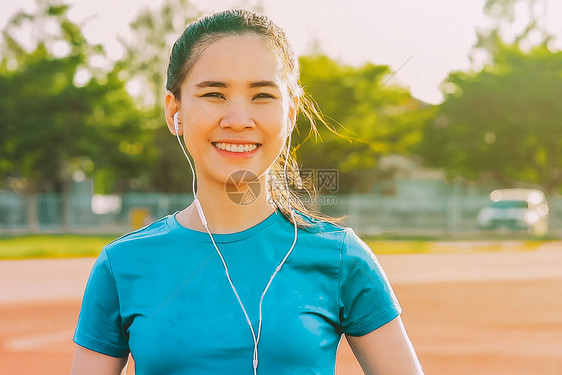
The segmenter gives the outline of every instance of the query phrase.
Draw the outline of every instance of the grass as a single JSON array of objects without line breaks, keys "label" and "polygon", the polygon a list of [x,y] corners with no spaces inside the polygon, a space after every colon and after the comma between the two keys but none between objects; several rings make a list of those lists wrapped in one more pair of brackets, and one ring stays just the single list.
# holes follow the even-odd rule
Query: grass
[{"label": "grass", "polygon": [[26,235],[24,236],[13,236],[0,238],[0,259],[52,258],[87,257],[97,256],[105,245],[119,236],[115,235]]},{"label": "grass", "polygon": [[412,254],[416,253],[420,254],[425,253],[429,253],[431,246],[430,247],[431,242],[429,242],[422,240],[399,240],[401,241],[393,240],[365,240],[366,244],[371,248],[374,253],[378,255],[397,254]]},{"label": "grass", "polygon": [[367,245],[372,249],[375,254],[379,255],[418,254],[440,254],[447,253],[451,254],[466,253],[505,252],[513,252],[534,251],[547,241],[499,240],[483,240],[461,241],[423,241],[419,240],[403,241],[377,240],[366,240]]},{"label": "grass", "polygon": [[360,236],[375,253],[383,255],[390,254],[443,253],[471,253],[494,252],[516,252],[537,250],[543,243],[560,240],[560,237],[550,236],[534,237],[525,232],[501,232],[460,233],[448,234],[444,233],[432,235],[393,233],[387,233],[376,235],[366,235]]},{"label": "grass", "polygon": [[[461,240],[440,241],[429,237],[405,238],[391,238],[385,237],[363,236],[362,238],[376,255],[399,254],[457,253],[504,252],[510,252],[533,251],[547,241],[541,241],[528,239],[483,239],[467,241]],[[96,257],[104,246],[119,236],[117,235],[62,235],[27,235],[0,237],[0,260],[5,259],[58,258],[81,257]]]}]

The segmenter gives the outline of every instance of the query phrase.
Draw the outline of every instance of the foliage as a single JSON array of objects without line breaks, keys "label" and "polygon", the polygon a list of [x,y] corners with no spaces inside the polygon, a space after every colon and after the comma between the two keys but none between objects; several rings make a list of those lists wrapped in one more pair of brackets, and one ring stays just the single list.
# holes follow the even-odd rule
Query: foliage
[{"label": "foliage", "polygon": [[169,53],[173,43],[188,22],[200,16],[201,12],[194,7],[188,0],[166,0],[157,12],[147,9],[141,12],[131,25],[133,36],[130,41],[121,41],[127,52],[122,62],[128,78],[129,82],[136,82],[141,89],[135,97],[140,106],[144,107],[144,123],[146,127],[150,128],[153,135],[153,143],[149,145],[154,156],[152,164],[146,170],[146,188],[151,190],[165,192],[185,192],[191,190],[191,174],[175,137],[171,136],[166,127],[164,116],[165,79]]},{"label": "foliage", "polygon": [[[432,109],[413,98],[407,90],[397,85],[389,84],[392,74],[388,66],[378,65],[368,63],[358,67],[343,65],[322,55],[300,57],[301,80],[307,92],[313,97],[326,117],[329,126],[318,126],[318,140],[311,136],[298,150],[299,161],[304,169],[338,169],[340,173],[340,192],[368,191],[376,179],[384,173],[378,167],[378,162],[381,156],[393,154],[409,155],[411,150],[421,139],[423,123],[432,115]],[[299,135],[296,142],[301,142],[309,136],[309,128],[305,119],[302,115],[298,121]],[[337,131],[340,135],[334,134],[333,130]]]},{"label": "foliage", "polygon": [[487,172],[498,178],[505,178],[539,184],[548,192],[554,192],[562,183],[562,128],[561,124],[562,110],[556,99],[562,97],[562,52],[553,53],[544,47],[537,47],[529,53],[524,53],[514,46],[506,46],[497,53],[494,68],[476,74],[456,73],[450,75],[447,82],[455,87],[441,107],[439,116],[426,130],[427,143],[423,152],[427,162],[446,168],[450,176],[461,175],[474,179]]},{"label": "foliage", "polygon": [[[0,97],[0,178],[14,188],[28,192],[63,191],[79,170],[94,178],[96,193],[110,193],[136,189],[146,189],[165,192],[186,192],[191,188],[191,177],[177,141],[166,129],[163,110],[164,80],[170,46],[185,24],[201,14],[186,0],[167,0],[157,12],[146,9],[131,25],[133,36],[130,41],[122,41],[126,53],[122,61],[109,62],[101,46],[89,44],[82,34],[79,26],[67,18],[68,7],[49,0],[38,0],[38,9],[34,14],[22,12],[13,17],[3,32],[0,66],[0,89],[11,94]],[[393,74],[387,66],[368,64],[358,67],[342,65],[325,56],[315,55],[301,58],[302,82],[327,116],[329,127],[319,126],[320,144],[311,138],[300,147],[298,154],[302,168],[337,169],[341,172],[340,192],[368,191],[374,180],[391,176],[392,172],[381,169],[379,161],[382,156],[395,154],[408,155],[421,138],[421,125],[434,111],[413,98],[406,89],[389,83]],[[295,142],[301,143],[307,137],[309,128],[301,115]],[[30,34],[35,36],[30,47],[15,37],[21,29],[31,30]],[[342,136],[334,135],[330,127],[336,129]],[[95,64],[96,59],[105,64]]]},{"label": "foliage", "polygon": [[[391,76],[389,67],[370,64],[358,68],[341,65],[325,56],[309,56],[301,58],[302,81],[324,112],[332,119],[328,122],[344,124],[345,129],[336,125],[344,137],[335,136],[328,128],[320,126],[320,136],[325,143],[316,143],[311,139],[300,147],[298,155],[303,168],[321,168],[338,169],[343,173],[341,191],[367,190],[372,180],[366,178],[366,171],[376,177],[377,159],[382,155],[393,153],[407,154],[412,146],[421,139],[420,126],[429,114],[417,110],[420,103],[414,100],[405,89],[383,82]],[[139,80],[150,94],[141,98],[143,103],[152,109],[145,119],[155,131],[154,147],[158,157],[150,172],[149,185],[152,190],[167,192],[184,192],[190,189],[191,184],[186,162],[175,139],[165,128],[163,108],[165,66],[170,47],[185,23],[199,16],[200,12],[185,0],[167,0],[159,12],[144,11],[131,25],[134,35],[131,43],[126,44],[128,53],[125,64],[131,80]],[[295,138],[295,143],[301,143],[307,136],[310,129],[301,115],[298,127],[300,132]]]},{"label": "foliage", "polygon": [[120,40],[126,51],[123,61],[130,81],[138,81],[143,87],[136,97],[146,106],[151,108],[156,107],[161,108],[164,101],[165,89],[165,80],[169,55],[171,47],[180,33],[185,28],[186,24],[199,17],[201,13],[187,0],[165,0],[158,12],[145,8],[130,25],[133,36],[130,41]]},{"label": "foliage", "polygon": [[[493,26],[488,29],[476,29],[477,41],[469,55],[474,65],[479,65],[478,56],[483,52],[485,64],[493,64],[496,55],[502,47],[507,44],[517,46],[525,50],[528,50],[535,46],[539,45],[548,46],[554,37],[541,25],[541,18],[547,13],[540,9],[540,5],[538,0],[486,0],[483,11],[493,22]],[[518,19],[516,9],[525,7],[527,11],[526,17],[529,18],[525,21]],[[518,30],[513,26],[516,24],[521,25]],[[519,19],[524,15],[519,14]],[[545,6],[544,1],[541,5]]]},{"label": "foliage", "polygon": [[[92,59],[105,57],[102,46],[88,44],[82,34],[79,26],[71,22],[67,16],[68,6],[54,4],[49,1],[39,1],[36,14],[21,12],[13,17],[3,32],[2,55],[0,62],[0,91],[10,94],[0,96],[0,124],[2,132],[0,139],[0,179],[17,178],[25,182],[17,186],[25,192],[64,191],[75,171],[83,171],[100,179],[101,192],[111,191],[118,180],[136,175],[142,171],[139,156],[147,139],[140,126],[141,113],[137,110],[126,91],[117,66],[107,72],[91,66]],[[35,37],[32,48],[27,48],[13,36],[20,27],[26,28]]]},{"label": "foliage", "polygon": [[[562,110],[556,99],[562,97],[562,52],[551,51],[548,47],[549,36],[532,49],[522,41],[536,25],[533,20],[512,43],[508,44],[500,40],[500,32],[498,28],[490,35],[495,35],[494,48],[488,49],[493,61],[479,72],[452,72],[443,85],[446,97],[435,120],[429,123],[424,133],[424,140],[418,150],[428,165],[445,168],[450,177],[463,176],[473,179],[488,175],[508,186],[520,181],[541,186],[548,194],[557,191],[562,186]],[[521,0],[489,0],[486,5],[489,12],[493,9],[495,17],[510,19],[513,5]],[[475,48],[482,48],[481,39]]]}]

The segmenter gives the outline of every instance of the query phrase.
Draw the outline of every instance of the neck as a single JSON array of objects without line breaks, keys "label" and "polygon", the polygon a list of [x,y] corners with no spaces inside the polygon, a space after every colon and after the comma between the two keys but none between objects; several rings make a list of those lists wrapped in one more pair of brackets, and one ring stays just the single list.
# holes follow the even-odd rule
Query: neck
[{"label": "neck", "polygon": [[[244,230],[256,225],[261,222],[275,211],[275,207],[269,203],[265,180],[260,183],[259,194],[247,195],[245,200],[240,201],[244,193],[249,193],[249,186],[242,186],[239,193],[234,194],[225,192],[224,185],[220,185],[210,186],[205,184],[205,188],[200,188],[197,197],[200,203],[210,231],[217,234],[234,233]],[[193,203],[177,215],[177,219],[182,226],[199,231],[206,231],[202,223],[194,203]]]}]

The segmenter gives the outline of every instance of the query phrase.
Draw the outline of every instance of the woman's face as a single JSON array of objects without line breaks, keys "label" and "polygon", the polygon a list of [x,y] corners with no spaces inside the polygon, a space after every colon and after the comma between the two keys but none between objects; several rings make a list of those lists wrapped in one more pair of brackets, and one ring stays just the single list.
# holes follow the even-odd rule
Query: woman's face
[{"label": "woman's face", "polygon": [[179,117],[186,145],[195,162],[199,183],[225,183],[233,171],[248,170],[261,177],[279,155],[283,148],[295,117],[293,102],[289,97],[287,85],[282,76],[278,59],[264,41],[256,36],[246,35],[224,37],[212,43],[206,47],[181,86],[181,101],[179,105]]}]

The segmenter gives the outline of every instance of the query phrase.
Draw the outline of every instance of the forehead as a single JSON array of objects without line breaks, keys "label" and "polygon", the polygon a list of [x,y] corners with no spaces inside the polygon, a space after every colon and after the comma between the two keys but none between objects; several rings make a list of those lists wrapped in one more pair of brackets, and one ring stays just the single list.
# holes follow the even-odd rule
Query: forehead
[{"label": "forehead", "polygon": [[229,82],[233,84],[254,81],[263,81],[267,80],[281,83],[282,79],[280,60],[271,47],[260,37],[253,35],[244,35],[240,36],[227,36],[214,41],[204,48],[184,83],[188,85],[195,85],[202,80],[209,80]]}]

